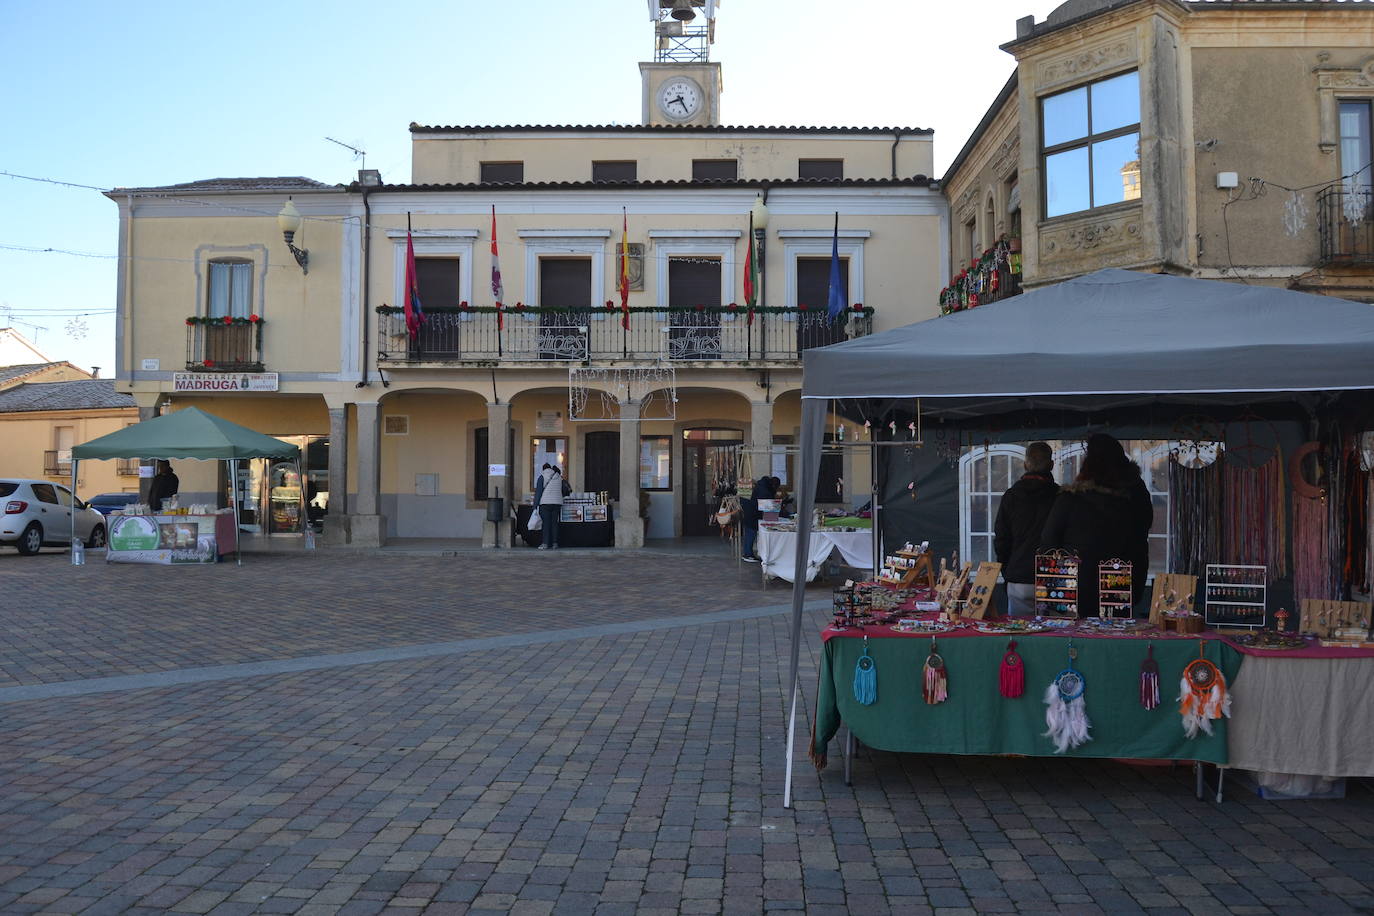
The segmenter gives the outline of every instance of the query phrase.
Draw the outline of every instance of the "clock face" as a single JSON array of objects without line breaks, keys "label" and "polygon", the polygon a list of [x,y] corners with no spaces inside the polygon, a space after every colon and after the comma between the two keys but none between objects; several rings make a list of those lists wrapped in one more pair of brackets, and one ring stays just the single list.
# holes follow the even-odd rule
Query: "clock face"
[{"label": "clock face", "polygon": [[657,97],[658,108],[665,117],[672,120],[685,121],[696,115],[702,106],[703,98],[702,90],[696,82],[684,77],[675,77],[666,81],[660,86]]}]

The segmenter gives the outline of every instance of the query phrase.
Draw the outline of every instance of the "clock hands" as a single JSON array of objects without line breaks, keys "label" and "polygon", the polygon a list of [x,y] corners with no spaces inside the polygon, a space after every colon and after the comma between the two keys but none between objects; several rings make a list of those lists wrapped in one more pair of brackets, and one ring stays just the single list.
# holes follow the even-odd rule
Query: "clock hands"
[{"label": "clock hands", "polygon": [[688,111],[688,107],[685,102],[683,96],[679,94],[671,100],[669,104],[676,103],[680,105],[685,112]]}]

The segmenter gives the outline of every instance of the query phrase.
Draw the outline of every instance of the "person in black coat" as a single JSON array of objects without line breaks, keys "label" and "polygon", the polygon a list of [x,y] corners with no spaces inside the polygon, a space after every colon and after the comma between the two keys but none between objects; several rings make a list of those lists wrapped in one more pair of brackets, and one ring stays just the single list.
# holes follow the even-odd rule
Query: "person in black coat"
[{"label": "person in black coat", "polygon": [[1153,520],[1152,501],[1139,467],[1127,457],[1119,441],[1110,435],[1098,433],[1089,438],[1083,463],[1075,482],[1062,488],[1046,522],[1041,539],[1042,549],[1060,548],[1076,552],[1080,558],[1078,582],[1078,611],[1080,617],[1098,616],[1098,564],[1104,560],[1118,558],[1132,563],[1132,602],[1137,605],[1143,597],[1149,562],[1148,536]]},{"label": "person in black coat", "polygon": [[993,544],[997,562],[1001,563],[1008,596],[1007,616],[1029,616],[1034,614],[1034,557],[1041,541],[1043,529],[1060,489],[1052,477],[1053,455],[1050,446],[1044,442],[1034,442],[1027,447],[1024,458],[1024,475],[1002,495],[995,522]]},{"label": "person in black coat", "polygon": [[759,562],[760,558],[756,554],[755,545],[759,527],[760,515],[758,500],[775,498],[773,478],[764,475],[756,481],[751,496],[740,499],[742,531],[742,559],[748,562]]},{"label": "person in black coat", "polygon": [[149,493],[149,504],[154,512],[160,512],[163,508],[164,501],[179,493],[179,478],[173,471],[169,462],[165,460],[157,460],[156,465],[157,471],[151,482]]}]

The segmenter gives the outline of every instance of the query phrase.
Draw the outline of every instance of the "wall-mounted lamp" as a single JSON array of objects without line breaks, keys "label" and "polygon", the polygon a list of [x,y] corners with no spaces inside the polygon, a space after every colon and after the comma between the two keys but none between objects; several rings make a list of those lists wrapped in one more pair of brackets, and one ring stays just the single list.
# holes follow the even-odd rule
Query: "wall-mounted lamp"
[{"label": "wall-mounted lamp", "polygon": [[282,230],[284,239],[289,249],[304,273],[308,274],[308,251],[296,247],[293,243],[295,233],[300,229],[303,219],[289,196],[287,202],[277,216],[278,227]]}]

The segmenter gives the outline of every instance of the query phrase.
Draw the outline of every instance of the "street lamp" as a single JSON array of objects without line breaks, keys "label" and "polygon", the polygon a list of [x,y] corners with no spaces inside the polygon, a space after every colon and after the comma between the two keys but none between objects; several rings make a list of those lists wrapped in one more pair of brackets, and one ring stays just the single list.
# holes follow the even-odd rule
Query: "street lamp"
[{"label": "street lamp", "polygon": [[288,248],[291,252],[304,273],[308,274],[308,251],[296,247],[293,243],[295,234],[301,227],[303,220],[301,215],[289,196],[287,201],[277,216],[277,222]]}]

